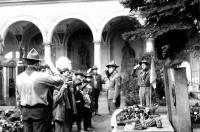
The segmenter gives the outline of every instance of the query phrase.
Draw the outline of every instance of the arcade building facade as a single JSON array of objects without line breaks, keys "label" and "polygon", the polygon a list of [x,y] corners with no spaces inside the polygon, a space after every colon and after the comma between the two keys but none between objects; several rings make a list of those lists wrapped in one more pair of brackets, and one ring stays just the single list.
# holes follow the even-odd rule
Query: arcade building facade
[{"label": "arcade building facade", "polygon": [[99,68],[98,72],[104,74],[105,66],[110,60],[114,60],[121,67],[117,70],[122,71],[128,67],[128,63],[127,59],[137,58],[149,50],[151,50],[152,45],[151,40],[144,40],[128,41],[127,45],[120,35],[124,32],[134,30],[139,25],[143,25],[143,21],[136,13],[136,17],[132,17],[128,16],[130,10],[124,9],[119,0],[98,0],[94,1],[90,0],[75,0],[51,1],[35,0],[30,1],[24,0],[16,1],[18,0],[7,0],[0,3],[0,19],[1,17],[0,26],[0,99],[14,97],[16,76],[21,72],[18,70],[20,58],[22,54],[26,55],[31,48],[35,48],[44,59],[51,59],[54,63],[59,57],[66,56],[72,61],[72,67],[75,71],[79,69],[85,71],[89,68],[95,65]]}]

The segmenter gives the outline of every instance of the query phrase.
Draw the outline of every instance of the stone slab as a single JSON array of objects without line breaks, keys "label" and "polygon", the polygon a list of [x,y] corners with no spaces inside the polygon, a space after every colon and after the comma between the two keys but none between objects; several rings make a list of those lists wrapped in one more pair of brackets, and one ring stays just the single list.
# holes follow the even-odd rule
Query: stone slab
[{"label": "stone slab", "polygon": [[129,127],[127,126],[123,127],[125,126],[118,126],[114,128],[113,128],[112,132],[174,132],[173,126],[172,128],[170,121],[169,123],[169,121],[167,117],[167,115],[161,115],[160,119],[161,117],[163,127],[162,128],[150,127],[146,128],[148,129],[139,130],[129,129]]}]

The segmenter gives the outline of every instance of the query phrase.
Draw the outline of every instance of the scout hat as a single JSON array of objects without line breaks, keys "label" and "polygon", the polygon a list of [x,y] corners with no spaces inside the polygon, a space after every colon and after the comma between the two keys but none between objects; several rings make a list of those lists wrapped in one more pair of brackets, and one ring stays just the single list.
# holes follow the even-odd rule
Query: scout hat
[{"label": "scout hat", "polygon": [[40,59],[39,54],[33,47],[29,52],[26,58],[25,56],[23,59],[29,60],[40,61],[43,59]]},{"label": "scout hat", "polygon": [[97,66],[94,65],[92,68],[92,70],[97,70],[98,69]]},{"label": "scout hat", "polygon": [[144,64],[149,65],[151,65],[146,61],[148,60],[141,60],[143,61],[139,62],[140,65],[144,63]]},{"label": "scout hat", "polygon": [[116,65],[114,61],[112,61],[107,65],[106,66],[107,68],[111,67],[115,67],[116,68],[120,66]]}]

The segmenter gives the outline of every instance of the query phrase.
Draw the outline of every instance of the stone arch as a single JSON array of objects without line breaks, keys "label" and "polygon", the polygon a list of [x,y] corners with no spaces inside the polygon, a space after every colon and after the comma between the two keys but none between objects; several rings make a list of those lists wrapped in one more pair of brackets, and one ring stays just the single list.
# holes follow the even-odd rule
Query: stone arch
[{"label": "stone arch", "polygon": [[62,16],[56,19],[51,25],[48,31],[47,37],[47,41],[50,42],[52,41],[52,37],[55,29],[59,23],[65,20],[70,19],[76,19],[81,21],[85,23],[86,25],[87,23],[87,25],[92,32],[93,36],[93,38],[96,38],[97,34],[96,28],[93,21],[88,17],[83,14],[72,14],[70,15]]},{"label": "stone arch", "polygon": [[18,17],[14,17],[5,22],[5,24],[3,24],[0,31],[0,36],[1,34],[2,39],[4,39],[8,31],[10,26],[15,23],[18,22],[22,21],[26,21],[34,24],[39,29],[41,33],[43,38],[43,42],[47,41],[46,40],[46,34],[45,29],[41,22],[39,21],[38,20],[38,19],[31,16],[16,16]]},{"label": "stone arch", "polygon": [[[134,64],[136,56],[137,57],[138,57],[144,53],[145,44],[143,39],[133,40],[124,40],[122,36],[122,34],[126,32],[133,31],[137,28],[141,26],[141,24],[136,18],[125,15],[121,15],[113,18],[108,21],[107,22],[102,28],[99,34],[101,34],[101,38],[102,46],[105,47],[102,52],[105,52],[102,54],[102,58],[109,58],[105,61],[109,62],[111,60],[115,60],[115,64],[116,63],[120,66],[118,69],[121,73],[123,79],[128,78],[131,68]],[[104,66],[106,64],[102,60],[103,64]],[[106,53],[107,57],[103,54]]]},{"label": "stone arch", "polygon": [[[101,39],[102,33],[107,23],[109,23],[112,19],[123,16],[131,17],[127,15],[129,14],[129,11],[123,11],[121,12],[116,12],[104,18],[100,24],[100,26],[99,26],[97,35],[99,35],[97,37]],[[144,25],[144,19],[143,19],[139,16],[134,18],[142,25]]]}]

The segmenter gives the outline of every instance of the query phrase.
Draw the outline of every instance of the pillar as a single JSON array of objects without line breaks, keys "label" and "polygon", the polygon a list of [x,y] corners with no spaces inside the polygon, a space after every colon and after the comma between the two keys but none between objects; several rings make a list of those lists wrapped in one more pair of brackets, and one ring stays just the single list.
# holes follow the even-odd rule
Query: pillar
[{"label": "pillar", "polygon": [[94,66],[95,64],[98,68],[99,69],[98,72],[101,73],[101,69],[102,71],[101,66],[101,42],[99,39],[98,41],[94,41]]},{"label": "pillar", "polygon": [[3,97],[3,92],[4,84],[7,82],[4,81],[5,75],[3,72],[3,68],[1,63],[3,60],[3,50],[4,42],[1,38],[0,43],[0,80],[1,78],[0,83],[0,99],[4,98]]},{"label": "pillar", "polygon": [[3,98],[6,99],[9,97],[9,84],[8,81],[9,83],[9,79],[8,75],[9,77],[8,68],[7,67],[3,67],[3,89],[2,87]]},{"label": "pillar", "polygon": [[101,46],[101,70],[102,70],[101,74],[104,75],[105,73],[106,68],[107,70],[106,65],[109,63],[110,59],[110,45],[106,43],[102,43]]},{"label": "pillar", "polygon": [[153,38],[150,38],[146,39],[146,43],[145,48],[146,46],[145,51],[145,52],[149,52],[149,53],[154,51],[154,45]]},{"label": "pillar", "polygon": [[51,60],[51,43],[44,43],[44,60]]},{"label": "pillar", "polygon": [[3,57],[3,47],[4,43],[3,45],[3,40],[0,40],[0,59],[4,58]]}]

